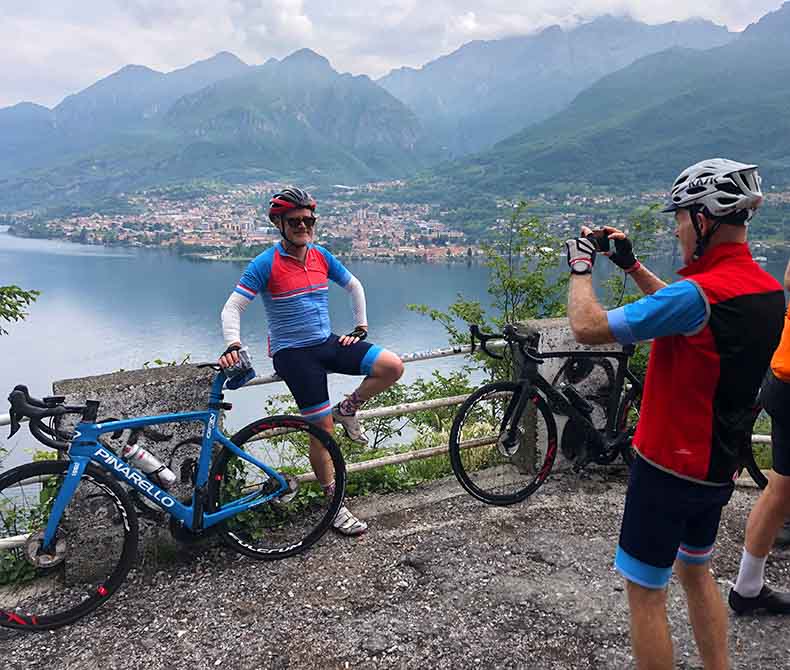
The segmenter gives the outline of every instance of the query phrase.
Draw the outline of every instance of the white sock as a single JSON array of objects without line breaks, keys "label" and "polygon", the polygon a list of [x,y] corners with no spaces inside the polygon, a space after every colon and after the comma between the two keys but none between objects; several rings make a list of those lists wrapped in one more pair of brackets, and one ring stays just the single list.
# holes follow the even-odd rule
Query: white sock
[{"label": "white sock", "polygon": [[767,557],[761,558],[751,555],[744,547],[739,571],[735,586],[735,591],[743,597],[750,598],[758,596],[761,591],[764,584],[764,573]]}]

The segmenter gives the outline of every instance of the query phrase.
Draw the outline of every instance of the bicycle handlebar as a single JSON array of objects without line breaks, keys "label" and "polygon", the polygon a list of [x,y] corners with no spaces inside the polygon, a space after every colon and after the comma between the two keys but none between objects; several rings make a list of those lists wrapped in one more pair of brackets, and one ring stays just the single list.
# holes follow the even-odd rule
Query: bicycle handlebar
[{"label": "bicycle handlebar", "polygon": [[496,359],[500,359],[504,358],[502,355],[496,354],[487,348],[487,343],[492,340],[497,339],[502,339],[502,336],[492,335],[484,333],[480,330],[477,324],[470,325],[471,345],[471,352],[474,353],[476,346],[476,340],[479,340],[481,349],[489,356]]},{"label": "bicycle handlebar", "polygon": [[483,333],[479,328],[477,324],[470,325],[471,345],[472,352],[474,353],[476,340],[480,340],[480,348],[488,355],[493,358],[500,359],[504,358],[503,356],[492,352],[487,348],[487,343],[492,340],[504,340],[509,344],[514,344],[518,345],[521,352],[527,359],[539,363],[544,362],[537,350],[540,337],[540,332],[534,331],[524,334],[519,333],[515,327],[510,324],[506,324],[502,334],[491,334]]},{"label": "bicycle handlebar", "polygon": [[17,385],[8,397],[11,406],[10,410],[11,428],[9,439],[20,429],[20,419],[26,417],[30,419],[29,427],[31,434],[40,442],[46,446],[60,450],[68,449],[70,436],[44,424],[42,419],[58,417],[70,413],[85,414],[88,410],[92,409],[91,404],[80,406],[70,406],[63,404],[65,397],[61,396],[46,397],[42,400],[31,396],[26,386],[22,385]]}]

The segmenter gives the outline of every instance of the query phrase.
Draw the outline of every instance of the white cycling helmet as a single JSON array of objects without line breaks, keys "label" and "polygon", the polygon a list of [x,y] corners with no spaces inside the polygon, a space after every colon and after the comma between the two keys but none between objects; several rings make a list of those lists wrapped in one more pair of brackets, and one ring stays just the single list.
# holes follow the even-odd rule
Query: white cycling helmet
[{"label": "white cycling helmet", "polygon": [[712,217],[723,217],[738,211],[747,210],[747,222],[763,201],[763,195],[760,187],[761,181],[756,165],[745,164],[721,158],[714,158],[701,161],[685,169],[676,179],[671,190],[671,203],[661,211],[668,212],[697,205],[704,206]]}]

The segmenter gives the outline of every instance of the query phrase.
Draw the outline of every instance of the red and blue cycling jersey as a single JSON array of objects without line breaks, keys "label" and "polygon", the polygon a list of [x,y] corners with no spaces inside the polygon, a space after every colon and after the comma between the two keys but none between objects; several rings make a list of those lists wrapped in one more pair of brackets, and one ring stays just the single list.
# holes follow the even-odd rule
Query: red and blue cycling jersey
[{"label": "red and blue cycling jersey", "polygon": [[689,280],[682,280],[667,286],[635,302],[607,312],[609,327],[616,340],[623,345],[670,335],[691,335],[704,326],[708,316],[708,305],[696,284]]},{"label": "red and blue cycling jersey", "polygon": [[607,317],[611,333],[622,345],[653,338],[638,426],[632,442],[641,456],[650,463],[680,477],[709,484],[729,485],[745,450],[749,448],[756,394],[781,335],[784,313],[784,294],[779,283],[755,263],[746,243],[724,243],[712,248],[680,272],[684,279],[624,307],[609,311]]},{"label": "red and blue cycling jersey", "polygon": [[268,322],[269,352],[271,356],[281,349],[311,346],[326,341],[331,334],[330,320],[328,306],[328,281],[330,280],[345,288],[352,279],[352,275],[344,265],[327,250],[317,244],[309,244],[304,262],[287,254],[281,242],[257,256],[250,262],[235,289],[236,293],[251,301],[260,294],[264,304]]}]

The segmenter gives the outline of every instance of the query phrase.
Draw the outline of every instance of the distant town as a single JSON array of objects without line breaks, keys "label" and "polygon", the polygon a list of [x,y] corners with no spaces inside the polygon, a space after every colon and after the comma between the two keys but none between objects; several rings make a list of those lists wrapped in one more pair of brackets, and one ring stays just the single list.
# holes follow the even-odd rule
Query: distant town
[{"label": "distant town", "polygon": [[[99,208],[43,218],[36,211],[18,212],[0,219],[0,223],[10,223],[14,234],[35,237],[59,238],[81,243],[141,247],[172,248],[180,253],[212,260],[246,260],[279,240],[279,234],[265,215],[267,199],[281,184],[259,182],[251,185],[229,187],[221,192],[183,198],[161,189],[122,196],[123,207],[103,211]],[[318,210],[317,242],[326,244],[333,252],[345,258],[441,262],[474,260],[483,253],[480,243],[441,220],[443,215],[428,204],[384,202],[377,195],[398,187],[399,183],[390,181],[353,187],[337,185],[330,196],[322,198]],[[626,214],[636,206],[661,202],[667,195],[662,192],[645,192],[635,198],[622,196],[570,196],[556,197],[540,194],[530,199],[530,205],[556,234],[573,234],[583,225],[601,224],[595,212],[606,211],[609,225],[625,224]],[[492,222],[508,220],[504,213],[513,208],[514,202],[499,201]],[[768,200],[790,205],[790,191],[768,194]],[[612,211],[622,212],[622,220],[610,215]]]}]

